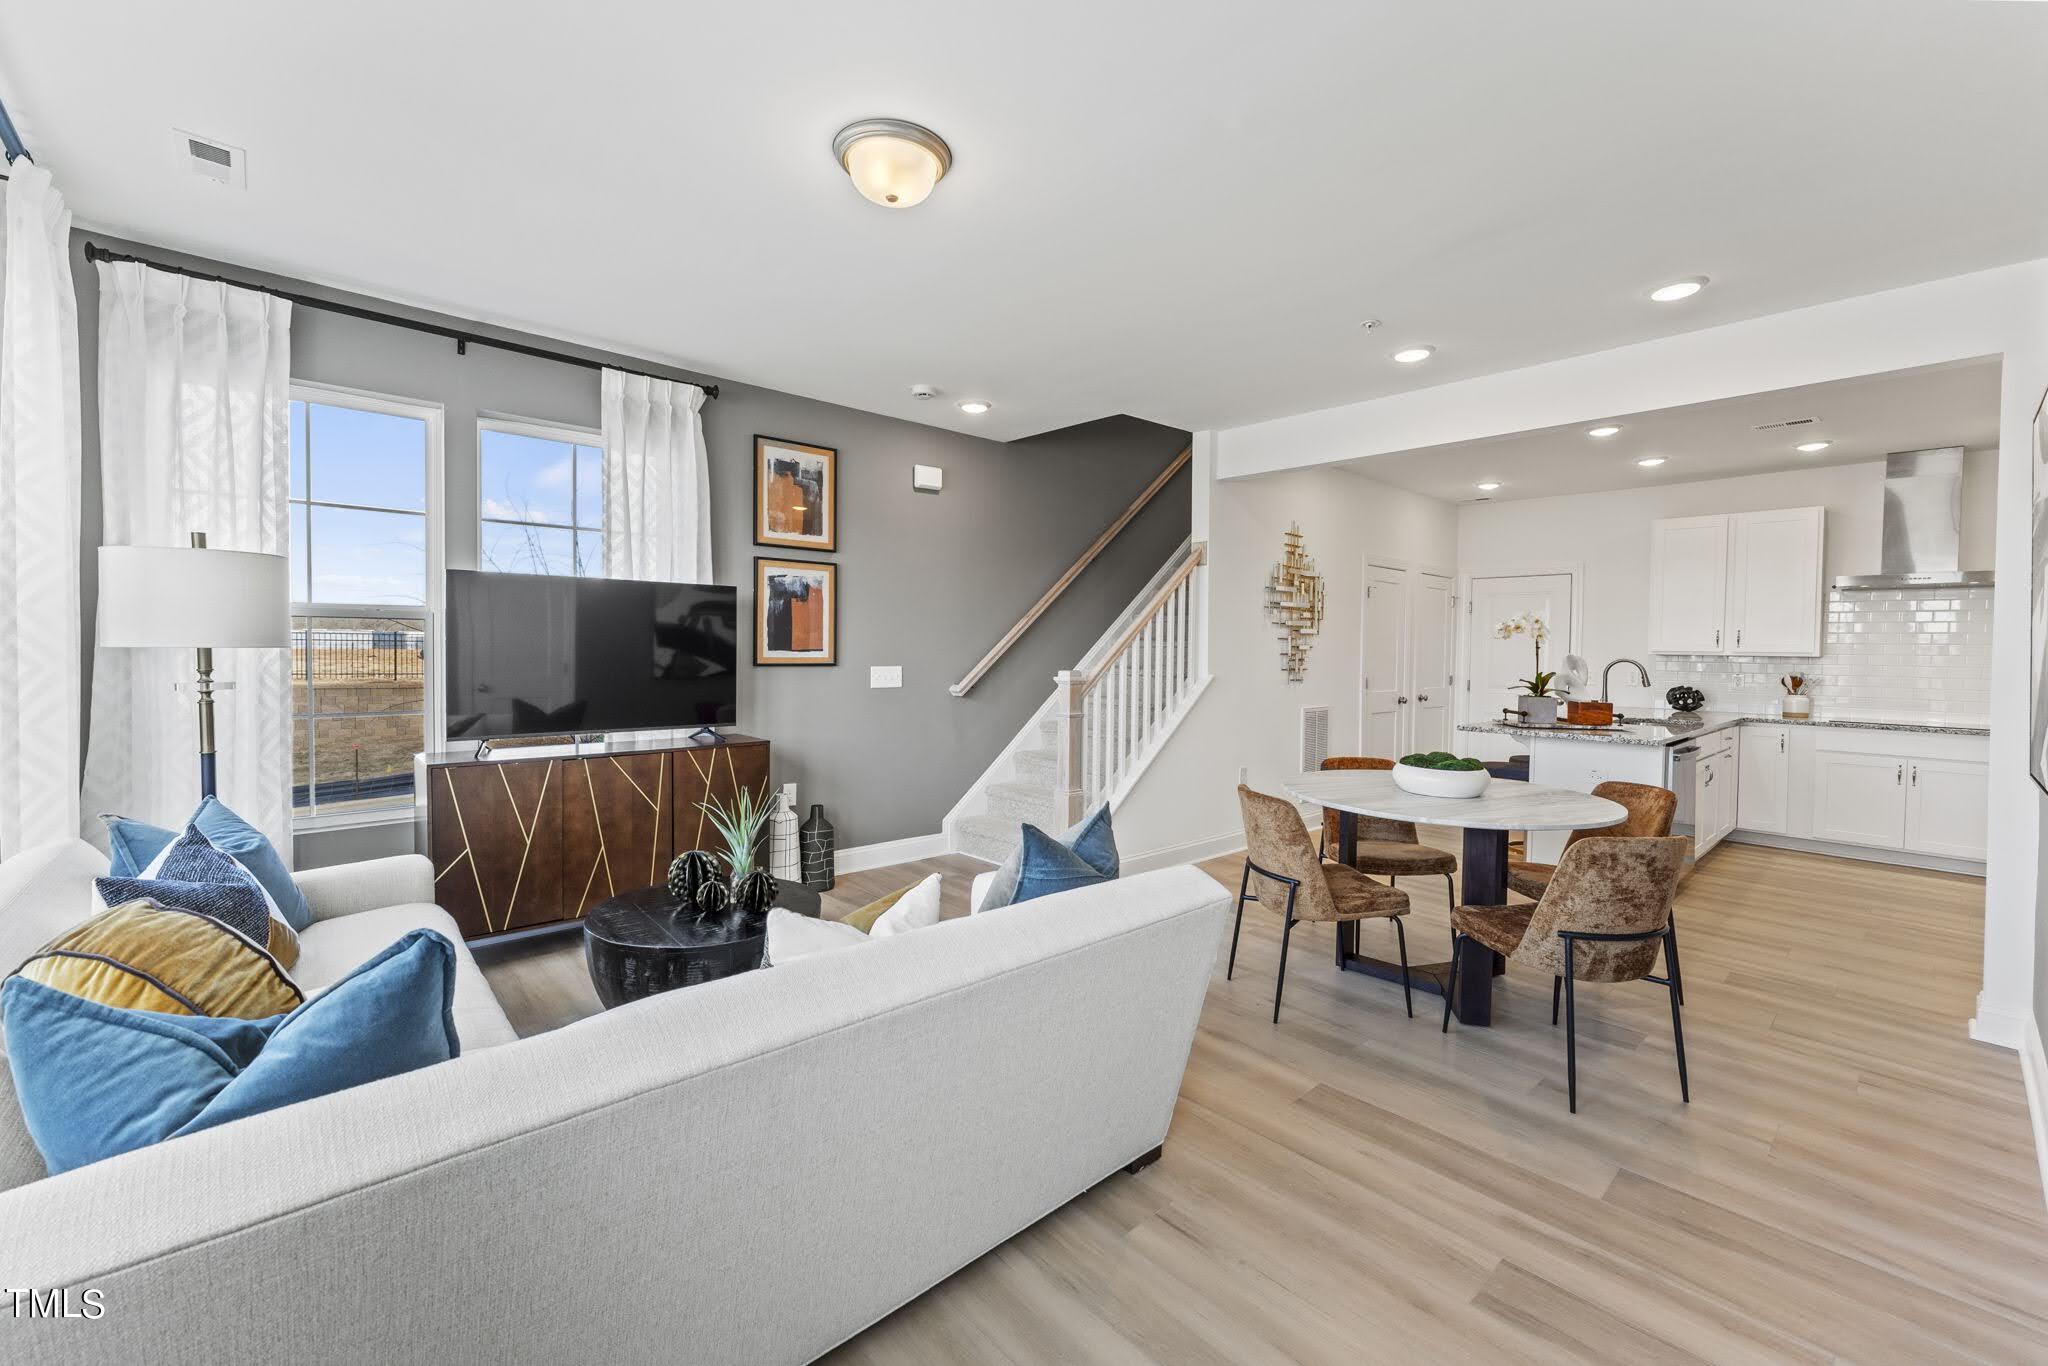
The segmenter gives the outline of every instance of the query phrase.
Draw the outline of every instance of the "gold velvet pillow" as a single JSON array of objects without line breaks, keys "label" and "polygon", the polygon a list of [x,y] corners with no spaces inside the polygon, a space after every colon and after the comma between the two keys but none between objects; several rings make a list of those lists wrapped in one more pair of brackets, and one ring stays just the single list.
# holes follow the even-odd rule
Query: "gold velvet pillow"
[{"label": "gold velvet pillow", "polygon": [[216,920],[201,914],[139,899],[114,907],[71,929],[31,956],[16,974],[68,994],[111,1007],[183,1015],[259,1019],[291,1011],[304,1002],[302,994],[270,951]]},{"label": "gold velvet pillow", "polygon": [[839,923],[850,925],[864,933],[870,933],[876,920],[915,887],[905,887],[882,897],[842,917]]}]

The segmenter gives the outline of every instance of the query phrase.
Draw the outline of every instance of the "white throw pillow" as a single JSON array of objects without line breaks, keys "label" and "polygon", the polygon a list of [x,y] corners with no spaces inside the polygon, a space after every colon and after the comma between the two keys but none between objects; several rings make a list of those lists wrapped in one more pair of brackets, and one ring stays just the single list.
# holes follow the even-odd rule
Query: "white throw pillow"
[{"label": "white throw pillow", "polygon": [[940,919],[942,876],[935,873],[904,893],[891,907],[875,920],[868,932],[868,938],[878,939],[937,924]]},{"label": "white throw pillow", "polygon": [[769,911],[766,928],[768,961],[771,965],[785,963],[806,955],[844,948],[867,942],[868,936],[853,926],[804,915],[776,906]]}]

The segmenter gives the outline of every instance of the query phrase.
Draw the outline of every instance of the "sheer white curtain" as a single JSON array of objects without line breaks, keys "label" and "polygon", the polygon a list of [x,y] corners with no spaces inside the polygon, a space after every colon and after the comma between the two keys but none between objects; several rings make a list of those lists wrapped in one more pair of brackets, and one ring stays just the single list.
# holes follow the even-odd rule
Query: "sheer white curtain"
[{"label": "sheer white curtain", "polygon": [[602,378],[602,426],[604,453],[606,573],[615,578],[701,583],[712,582],[708,469],[700,413],[706,394],[697,386],[606,369]]},{"label": "sheer white curtain", "polygon": [[48,173],[25,158],[15,161],[5,193],[4,267],[0,267],[0,858],[45,841],[72,836],[78,828],[81,664],[79,562],[80,510],[80,401],[76,308],[68,257],[71,216]]},{"label": "sheer white curtain", "polygon": [[[104,541],[109,544],[181,546],[193,530],[207,532],[210,547],[288,554],[290,303],[268,294],[149,269],[136,263],[100,263],[99,393]],[[194,658],[187,650],[100,648],[95,651],[84,803],[86,835],[100,840],[98,813],[112,811],[175,828],[198,803],[197,714],[192,693]],[[215,652],[216,678],[234,685],[218,702],[219,797],[290,857],[292,731],[288,651],[226,650]]]}]

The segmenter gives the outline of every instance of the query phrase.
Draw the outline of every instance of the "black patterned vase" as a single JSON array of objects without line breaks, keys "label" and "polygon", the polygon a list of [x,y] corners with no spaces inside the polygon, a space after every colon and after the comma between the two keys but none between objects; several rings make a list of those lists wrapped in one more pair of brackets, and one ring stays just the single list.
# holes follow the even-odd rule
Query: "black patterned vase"
[{"label": "black patterned vase", "polygon": [[708,882],[717,880],[717,866],[712,854],[702,850],[693,850],[676,857],[668,867],[667,886],[671,899],[680,907],[694,907],[698,890]]},{"label": "black patterned vase", "polygon": [[1703,693],[1699,689],[1680,684],[1669,689],[1664,698],[1674,710],[1681,712],[1695,712],[1701,709],[1705,701]]},{"label": "black patterned vase", "polygon": [[731,905],[737,910],[753,915],[765,915],[773,904],[778,890],[775,878],[765,870],[755,869],[734,883],[731,890]]},{"label": "black patterned vase", "polygon": [[821,804],[814,804],[800,831],[800,846],[803,883],[806,888],[816,891],[830,890],[835,885],[835,829],[824,814]]},{"label": "black patterned vase", "polygon": [[699,915],[704,916],[718,915],[728,909],[731,899],[731,892],[724,881],[713,878],[699,886],[694,895],[694,904]]}]

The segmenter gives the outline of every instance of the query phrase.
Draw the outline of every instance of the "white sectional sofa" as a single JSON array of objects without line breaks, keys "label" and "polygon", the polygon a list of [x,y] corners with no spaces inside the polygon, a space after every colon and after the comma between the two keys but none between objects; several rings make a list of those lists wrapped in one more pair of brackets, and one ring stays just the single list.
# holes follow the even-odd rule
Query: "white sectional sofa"
[{"label": "white sectional sofa", "polygon": [[[502,1361],[802,1362],[812,1359],[1164,1142],[1225,918],[1227,892],[1197,868],[1181,867],[1124,879],[640,1001],[541,1036],[517,1041],[466,952],[458,980],[460,1059],[0,1190],[0,1287],[100,1291],[98,1318],[51,1319],[0,1310],[0,1360],[193,1362]],[[435,906],[425,860],[404,858],[300,875],[319,921],[302,936],[301,976],[317,986],[417,924],[455,931]],[[78,898],[104,863],[82,845],[33,852],[0,867],[0,950],[20,958],[90,906]]]}]

